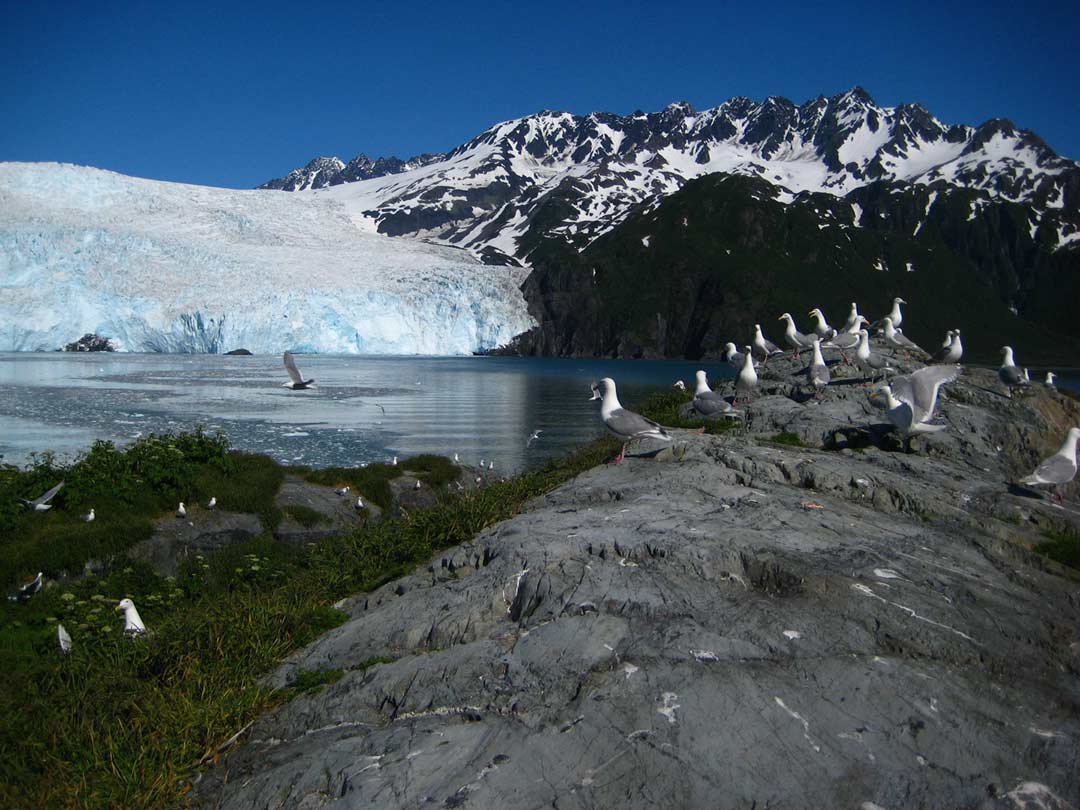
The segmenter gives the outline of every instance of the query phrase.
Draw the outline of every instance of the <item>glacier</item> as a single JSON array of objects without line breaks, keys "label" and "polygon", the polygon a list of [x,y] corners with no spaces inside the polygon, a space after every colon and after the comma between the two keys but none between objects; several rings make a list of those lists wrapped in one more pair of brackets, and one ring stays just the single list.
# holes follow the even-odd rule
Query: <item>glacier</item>
[{"label": "glacier", "polygon": [[142,352],[219,353],[242,347],[259,354],[292,351],[325,353],[463,355],[499,346],[534,325],[519,288],[528,270],[482,264],[463,250],[362,232],[339,201],[272,192],[231,190],[146,180],[87,167],[46,163],[0,163],[0,351],[51,351],[90,332],[110,338],[120,351]]}]

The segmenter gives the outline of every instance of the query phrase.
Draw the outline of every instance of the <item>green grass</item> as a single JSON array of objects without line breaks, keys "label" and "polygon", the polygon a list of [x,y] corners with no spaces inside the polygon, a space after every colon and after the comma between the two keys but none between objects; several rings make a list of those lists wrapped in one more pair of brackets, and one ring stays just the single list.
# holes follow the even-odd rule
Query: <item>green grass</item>
[{"label": "green grass", "polygon": [[297,672],[289,684],[289,688],[293,693],[319,692],[324,685],[335,683],[344,675],[344,671],[340,669],[314,670],[301,669]]},{"label": "green grass", "polygon": [[355,491],[384,510],[391,508],[394,499],[389,482],[406,474],[414,475],[434,489],[441,489],[458,477],[461,469],[445,457],[425,454],[401,460],[398,465],[382,464],[372,464],[365,467],[344,468],[340,467],[313,469],[302,467],[292,467],[286,469],[313,483],[338,488],[348,485]]},{"label": "green grass", "polygon": [[798,434],[790,432],[782,432],[761,440],[765,442],[801,448],[806,448],[808,447]]},{"label": "green grass", "polygon": [[[185,562],[176,579],[160,577],[145,565],[122,562],[100,577],[91,576],[66,584],[51,582],[27,603],[0,603],[0,658],[5,662],[0,691],[0,807],[161,808],[183,803],[196,764],[264,711],[294,696],[298,689],[270,690],[259,679],[287,655],[348,618],[330,605],[346,595],[370,589],[413,569],[440,549],[472,538],[477,532],[517,512],[529,500],[610,457],[618,449],[614,440],[602,439],[564,459],[481,490],[444,494],[435,507],[359,528],[346,536],[327,539],[303,553],[287,549],[266,536]],[[259,457],[230,454],[224,446],[202,459],[184,449],[185,441],[159,439],[150,450],[167,463],[159,480],[169,493],[157,500],[125,485],[115,506],[117,526],[129,518],[135,527],[157,508],[172,508],[181,494],[202,502],[214,490],[223,509],[242,503],[267,518],[282,471]],[[41,523],[31,523],[17,510],[9,516],[19,526],[32,526],[32,538],[18,541],[6,531],[2,546],[24,569],[31,559],[49,573],[57,568],[52,556],[66,553],[41,526],[57,532],[71,523],[71,512],[89,503],[72,496]],[[448,463],[424,458],[393,468],[326,472],[335,482],[386,481],[410,468],[436,482],[448,474]],[[28,471],[4,470],[3,496],[42,492],[58,472],[75,481],[78,471],[50,469],[43,458]],[[123,638],[115,603],[125,596],[133,599],[153,636],[134,640]],[[111,475],[122,482],[132,471],[131,459],[115,458],[116,450],[103,448],[94,463],[116,465]],[[58,621],[71,633],[74,647],[70,656],[61,656],[55,639]],[[114,527],[83,550],[125,542],[124,529]],[[312,690],[339,676],[332,671],[305,674],[300,685]],[[230,473],[250,476],[264,491],[231,483]],[[98,498],[103,490],[87,479],[78,498]],[[384,663],[373,658],[360,667]]]},{"label": "green grass", "polygon": [[1054,533],[1048,532],[1046,541],[1035,546],[1034,550],[1064,565],[1080,570],[1080,532],[1066,532]]},{"label": "green grass", "polygon": [[304,528],[313,528],[319,525],[331,524],[331,521],[329,517],[315,509],[299,504],[288,504],[281,508],[283,512]]},{"label": "green grass", "polygon": [[715,435],[724,433],[740,425],[742,420],[730,419],[707,420],[695,417],[684,419],[679,416],[680,408],[694,399],[691,392],[675,390],[656,392],[634,406],[637,411],[648,418],[666,427],[689,429],[697,429],[704,426],[706,433]]}]

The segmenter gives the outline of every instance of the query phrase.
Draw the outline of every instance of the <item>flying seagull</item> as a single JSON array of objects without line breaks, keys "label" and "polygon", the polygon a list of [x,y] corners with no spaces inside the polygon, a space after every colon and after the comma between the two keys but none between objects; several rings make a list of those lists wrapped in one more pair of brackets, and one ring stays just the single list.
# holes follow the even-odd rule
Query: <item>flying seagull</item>
[{"label": "flying seagull", "polygon": [[62,654],[69,654],[72,648],[72,641],[70,636],[62,624],[58,624],[57,628],[58,642]]},{"label": "flying seagull", "polygon": [[800,348],[811,348],[813,337],[801,333],[797,331],[793,317],[789,313],[785,313],[777,319],[779,320],[786,321],[785,338],[787,344],[793,348],[794,356],[798,360]]},{"label": "flying seagull", "polygon": [[64,485],[64,481],[61,482],[36,499],[32,500],[28,500],[20,498],[18,500],[27,508],[37,512],[43,512],[52,508],[49,502],[60,490]]},{"label": "flying seagull", "polygon": [[623,441],[622,449],[613,462],[617,464],[624,460],[627,445],[636,438],[654,438],[665,442],[672,441],[673,437],[660,425],[634,412],[624,409],[618,400],[615,382],[610,378],[603,378],[597,383],[592,383],[592,396],[590,400],[601,400],[600,416],[606,428],[614,435]]},{"label": "flying seagull", "polygon": [[1056,453],[1040,463],[1031,475],[1019,481],[1019,483],[1032,486],[1051,486],[1054,500],[1061,502],[1059,487],[1069,482],[1075,477],[1077,470],[1077,443],[1080,438],[1080,428],[1074,427],[1069,430],[1061,447]]},{"label": "flying seagull", "polygon": [[[736,416],[739,412],[731,406],[723,396],[711,390],[708,384],[706,372],[699,369],[696,373],[696,390],[692,404],[694,409],[703,415],[707,416],[717,414]],[[745,359],[744,355],[739,355]]]},{"label": "flying seagull", "polygon": [[765,338],[762,332],[760,324],[755,324],[755,332],[752,344],[752,354],[764,364],[770,355],[782,354],[782,350],[777,345]]},{"label": "flying seagull", "polygon": [[124,612],[124,626],[123,631],[126,635],[133,636],[141,635],[148,632],[134,604],[131,599],[125,598],[119,602],[116,609]]},{"label": "flying seagull", "polygon": [[283,357],[284,366],[290,378],[290,381],[282,384],[285,387],[294,390],[305,389],[313,385],[314,379],[304,380],[295,363],[292,353],[285,350]]},{"label": "flying seagull", "polygon": [[36,577],[30,582],[22,586],[14,593],[8,596],[8,600],[22,602],[30,598],[40,590],[43,584],[43,573],[39,571]]},{"label": "flying seagull", "polygon": [[540,435],[543,431],[542,429],[538,429],[533,431],[527,441],[527,447],[531,445],[532,442],[539,439]]},{"label": "flying seagull", "polygon": [[930,423],[941,386],[956,379],[962,369],[957,365],[938,365],[925,367],[910,374],[894,378],[891,386],[887,385],[880,388],[887,396],[889,421],[906,437],[923,433],[937,432],[945,429],[947,425],[936,425]]}]

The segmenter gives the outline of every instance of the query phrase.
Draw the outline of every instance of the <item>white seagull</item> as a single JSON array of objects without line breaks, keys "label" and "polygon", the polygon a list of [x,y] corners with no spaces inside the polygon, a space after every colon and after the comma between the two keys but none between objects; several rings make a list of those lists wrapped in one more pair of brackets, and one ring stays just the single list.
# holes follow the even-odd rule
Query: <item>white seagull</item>
[{"label": "white seagull", "polygon": [[819,338],[815,338],[813,344],[813,359],[808,368],[808,376],[809,382],[815,387],[815,397],[819,397],[823,388],[829,384],[831,376],[829,368],[826,365],[821,352],[821,342]]},{"label": "white seagull", "polygon": [[743,364],[743,353],[738,352],[734,343],[729,342],[725,344],[725,350],[723,354],[723,359],[732,367],[737,370],[741,368]]},{"label": "white seagull", "polygon": [[215,496],[212,496],[209,501],[207,505],[207,510],[213,510],[216,506],[217,502]]},{"label": "white seagull", "polygon": [[755,324],[755,333],[752,342],[752,354],[764,364],[770,355],[782,354],[782,350],[775,344],[767,339],[763,334],[760,324]]},{"label": "white seagull", "polygon": [[872,378],[876,378],[879,372],[883,374],[895,370],[888,366],[887,360],[883,357],[872,353],[869,346],[869,332],[863,328],[860,332],[860,339],[856,354],[856,363],[863,371],[871,374]]},{"label": "white seagull", "polygon": [[829,325],[822,311],[818,308],[814,308],[808,314],[815,319],[814,333],[823,340],[831,339],[837,335],[837,331]]},{"label": "white seagull", "polygon": [[40,590],[43,584],[43,572],[39,571],[36,577],[30,582],[22,586],[14,593],[8,596],[8,601],[26,601]]},{"label": "white seagull", "polygon": [[1054,380],[1057,375],[1052,371],[1047,371],[1045,377],[1044,384],[1049,387],[1055,387]]},{"label": "white seagull", "polygon": [[296,365],[295,361],[291,352],[285,351],[283,357],[284,366],[291,380],[281,386],[294,390],[305,389],[313,386],[314,379],[304,380]]},{"label": "white seagull", "polygon": [[527,447],[531,445],[532,442],[539,439],[540,435],[543,431],[542,429],[538,429],[533,431],[527,441]]},{"label": "white seagull", "polygon": [[785,312],[777,320],[786,321],[785,336],[785,341],[792,347],[795,359],[797,359],[801,348],[811,348],[813,337],[798,332],[793,318],[790,314]]},{"label": "white seagull", "polygon": [[72,648],[72,639],[62,624],[58,624],[57,631],[59,646],[62,654],[69,654]]},{"label": "white seagull", "polygon": [[1003,361],[1002,365],[998,370],[998,374],[1000,381],[1010,389],[1010,395],[1013,388],[1026,384],[1018,368],[1016,367],[1012,348],[1008,346],[1004,346],[1001,350],[1003,357]]},{"label": "white seagull", "polygon": [[850,312],[847,321],[845,322],[844,329],[845,332],[852,332],[857,331],[858,325],[864,318],[859,314],[856,303],[852,301]]},{"label": "white seagull", "polygon": [[734,403],[736,405],[739,397],[748,397],[756,387],[758,383],[758,378],[755,370],[753,356],[749,346],[747,345],[744,360],[744,364],[736,379],[736,399]]},{"label": "white seagull", "polygon": [[712,391],[708,384],[706,372],[699,369],[696,373],[696,390],[692,404],[694,409],[703,415],[707,416],[717,414],[735,416],[740,413],[720,394]]},{"label": "white seagull", "polygon": [[592,396],[590,400],[601,400],[600,416],[606,428],[614,435],[623,441],[622,448],[613,463],[619,464],[624,460],[627,445],[636,438],[652,438],[667,442],[674,440],[664,427],[634,412],[624,409],[618,400],[615,382],[610,378],[603,378],[597,383],[592,383]]},{"label": "white seagull", "polygon": [[929,356],[927,352],[905,336],[902,331],[896,328],[890,316],[884,319],[884,328],[885,342],[894,348],[906,350],[924,356]]},{"label": "white seagull", "polygon": [[957,363],[961,360],[963,353],[963,348],[959,330],[949,330],[946,337],[946,340],[938,351],[934,353],[929,362],[936,364],[953,364]]},{"label": "white seagull", "polygon": [[[894,297],[892,304],[892,308],[886,317],[891,319],[894,327],[900,327],[903,320],[903,315],[899,305],[908,303],[900,297]],[[884,321],[884,317],[875,322],[871,327],[874,328],[882,326]]]},{"label": "white seagull", "polygon": [[925,367],[910,374],[894,378],[892,385],[882,386],[881,391],[886,394],[889,420],[904,437],[943,430],[948,426],[930,423],[941,386],[956,379],[962,370],[958,365],[938,365]]},{"label": "white seagull", "polygon": [[95,521],[95,509],[91,507],[91,510],[86,514],[82,516],[82,520],[87,523]]},{"label": "white seagull", "polygon": [[46,511],[52,508],[49,502],[59,491],[64,485],[63,480],[61,482],[34,500],[29,500],[18,498],[19,502],[32,511],[41,512]]},{"label": "white seagull", "polygon": [[1019,483],[1031,486],[1051,486],[1053,499],[1060,502],[1061,498],[1058,488],[1072,480],[1075,476],[1077,471],[1077,443],[1080,438],[1080,428],[1074,427],[1069,430],[1061,447],[1056,453],[1040,463],[1033,473],[1024,479],[1020,479]]},{"label": "white seagull", "polygon": [[184,518],[187,516],[187,512],[184,503],[180,502],[178,507],[176,511],[176,516],[179,518]]},{"label": "white seagull", "polygon": [[136,636],[148,632],[134,604],[131,599],[125,598],[119,602],[116,609],[124,612],[124,625],[123,632],[130,636]]}]

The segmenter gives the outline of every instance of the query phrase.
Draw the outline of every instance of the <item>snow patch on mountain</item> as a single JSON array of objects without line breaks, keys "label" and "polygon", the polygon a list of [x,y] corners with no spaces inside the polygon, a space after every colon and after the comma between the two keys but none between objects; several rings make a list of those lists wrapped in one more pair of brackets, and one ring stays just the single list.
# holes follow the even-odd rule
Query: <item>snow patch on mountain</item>
[{"label": "snow patch on mountain", "polygon": [[151,181],[71,165],[3,163],[0,174],[0,350],[52,350],[91,331],[111,338],[124,351],[221,352],[242,347],[261,354],[285,350],[380,354],[464,354],[500,345],[533,325],[518,287],[525,278],[521,269],[481,265],[463,251],[360,232],[340,204],[310,195],[236,191]]}]

